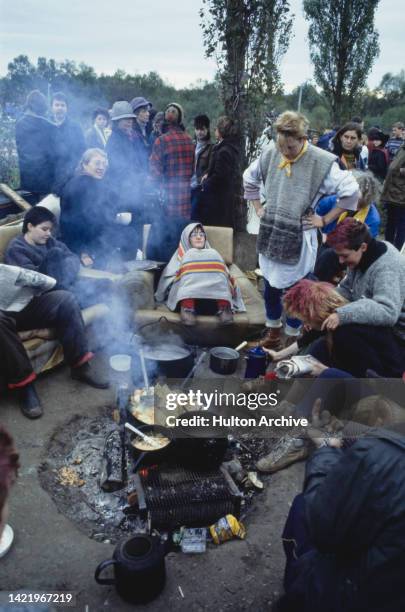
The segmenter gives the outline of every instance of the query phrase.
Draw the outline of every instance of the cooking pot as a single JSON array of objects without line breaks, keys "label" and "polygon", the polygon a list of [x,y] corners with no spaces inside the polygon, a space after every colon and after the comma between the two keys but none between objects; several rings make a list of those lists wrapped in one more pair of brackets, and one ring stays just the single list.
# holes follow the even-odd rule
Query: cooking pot
[{"label": "cooking pot", "polygon": [[238,351],[234,349],[227,347],[216,347],[210,350],[210,369],[214,372],[221,375],[228,375],[232,374],[236,371],[240,356]]},{"label": "cooking pot", "polygon": [[174,434],[175,438],[173,448],[173,456],[183,465],[188,468],[208,470],[217,468],[222,462],[228,447],[228,439],[224,430],[218,426],[213,425],[212,421],[215,414],[209,411],[190,411],[181,415],[181,420],[190,421],[194,416],[203,417],[209,421],[208,426],[193,426],[185,424],[178,426]]},{"label": "cooking pot", "polygon": [[[169,548],[161,541],[160,537],[142,534],[134,534],[131,538],[120,541],[115,548],[112,559],[106,560],[99,564],[95,572],[95,579],[99,585],[114,585],[119,595],[126,601],[133,604],[144,604],[154,599],[163,589],[166,577],[165,564],[165,556]],[[111,564],[114,568],[114,578],[101,578],[100,574]]]},{"label": "cooking pot", "polygon": [[137,427],[146,435],[153,435],[154,433],[158,433],[170,439],[170,443],[162,448],[155,449],[152,446],[150,450],[142,450],[133,446],[132,441],[138,437],[136,433],[129,434],[129,446],[131,454],[136,461],[136,467],[134,472],[139,465],[143,467],[158,464],[169,458],[171,454],[173,446],[172,433],[169,429],[159,425],[145,425]]},{"label": "cooking pot", "polygon": [[147,345],[143,347],[143,351],[145,359],[146,366],[149,372],[153,372],[164,375],[168,378],[185,378],[193,367],[194,363],[194,356],[192,352],[187,346],[165,343],[163,344],[157,344]]}]

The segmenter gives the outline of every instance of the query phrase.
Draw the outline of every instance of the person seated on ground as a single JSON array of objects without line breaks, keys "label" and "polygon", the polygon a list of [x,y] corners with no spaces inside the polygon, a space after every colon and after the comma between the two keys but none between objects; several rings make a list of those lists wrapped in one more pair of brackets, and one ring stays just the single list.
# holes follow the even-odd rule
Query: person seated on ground
[{"label": "person seated on ground", "polygon": [[405,268],[403,259],[396,249],[387,243],[378,241],[372,238],[366,225],[349,217],[328,235],[328,242],[335,250],[341,263],[346,263],[348,267],[347,275],[337,288],[325,283],[303,280],[286,292],[283,302],[289,315],[298,316],[311,331],[285,350],[270,353],[276,361],[296,353],[301,348],[308,346],[307,352],[327,366],[341,369],[356,377],[365,377],[368,369],[383,377],[401,377],[405,369]]},{"label": "person seated on ground", "polygon": [[86,131],[85,138],[87,148],[97,148],[103,150],[105,149],[108,139],[105,130],[109,122],[109,113],[107,109],[101,108],[96,108],[92,115],[93,126]]},{"label": "person seated on ground", "polygon": [[82,266],[93,266],[99,269],[105,269],[114,246],[114,234],[119,235],[120,229],[115,223],[117,215],[108,200],[108,192],[104,178],[108,165],[107,154],[99,148],[85,150],[75,174],[63,189],[61,197],[61,211],[59,225],[61,238],[68,248],[79,256]]},{"label": "person seated on ground", "polygon": [[85,327],[79,304],[72,292],[61,289],[52,290],[56,284],[55,279],[32,270],[4,264],[0,264],[0,349],[2,356],[0,364],[0,376],[11,390],[19,391],[21,410],[27,418],[39,418],[42,414],[42,407],[33,383],[36,376],[18,333],[20,331],[35,329],[53,328],[56,337],[62,344],[65,361],[71,366],[71,378],[104,390],[109,384],[98,379],[93,373],[89,363],[93,355],[88,349]]},{"label": "person seated on ground", "polygon": [[165,302],[169,309],[175,311],[180,303],[180,313],[183,324],[191,326],[196,324],[196,310],[205,304],[204,314],[212,314],[213,309],[217,311],[220,324],[225,325],[233,322],[232,310],[245,311],[241,293],[230,274],[220,254],[208,244],[203,226],[197,223],[191,223],[182,231],[179,247],[162,273],[155,296],[158,302]]},{"label": "person seated on ground", "polygon": [[343,429],[343,439],[325,437],[314,431],[311,435],[317,448],[307,462],[303,492],[293,500],[282,535],[286,558],[284,581],[285,594],[276,606],[278,612],[379,612],[400,612],[405,609],[405,591],[403,587],[403,568],[405,564],[405,438],[400,425],[397,430],[360,428],[357,423]]},{"label": "person seated on ground", "polygon": [[[354,213],[343,212],[336,220],[322,228],[323,239],[326,240],[327,235],[340,223],[349,216],[359,220],[367,225],[373,238],[377,238],[380,228],[381,222],[381,218],[375,203],[379,195],[379,185],[377,181],[370,172],[353,171],[352,174],[356,180],[359,186],[360,197],[358,201],[357,209]],[[344,274],[344,267],[339,264],[338,258],[333,249],[324,242],[318,251],[317,259],[314,272],[315,276],[320,280],[338,284]],[[337,195],[330,195],[320,199],[316,208],[316,213],[321,216],[327,215],[337,204]]]},{"label": "person seated on ground", "polygon": [[360,125],[353,122],[349,122],[339,129],[332,140],[332,152],[338,156],[341,168],[350,170],[354,169],[363,170],[367,170],[367,161],[363,149],[361,140],[362,138],[362,130]]}]

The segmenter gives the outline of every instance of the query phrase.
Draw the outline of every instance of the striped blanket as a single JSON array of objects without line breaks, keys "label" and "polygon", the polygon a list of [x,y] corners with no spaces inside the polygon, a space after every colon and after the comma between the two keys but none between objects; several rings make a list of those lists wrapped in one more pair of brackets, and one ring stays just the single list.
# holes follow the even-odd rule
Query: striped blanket
[{"label": "striped blanket", "polygon": [[203,249],[190,248],[189,235],[199,223],[194,223],[187,226],[183,231],[178,249],[162,273],[155,296],[158,302],[165,302],[169,309],[174,311],[181,300],[186,299],[202,299],[227,300],[235,311],[246,311],[239,288],[234,282],[221,256],[216,250],[211,248],[207,240]]}]

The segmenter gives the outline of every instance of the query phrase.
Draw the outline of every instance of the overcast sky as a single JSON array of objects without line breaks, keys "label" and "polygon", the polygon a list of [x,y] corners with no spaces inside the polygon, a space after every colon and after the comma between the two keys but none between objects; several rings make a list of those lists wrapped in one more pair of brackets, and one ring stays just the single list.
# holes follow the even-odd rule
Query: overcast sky
[{"label": "overcast sky", "polygon": [[[8,62],[20,54],[26,54],[35,64],[38,56],[60,60],[69,59],[88,64],[94,67],[97,72],[110,74],[119,68],[131,73],[156,71],[164,78],[177,87],[190,85],[200,79],[212,79],[216,68],[214,60],[205,60],[198,12],[202,4],[202,0],[182,0],[175,2],[159,0],[0,0],[0,75],[6,75]],[[380,33],[381,53],[369,78],[369,87],[376,87],[385,71],[396,73],[405,67],[405,33],[403,17],[404,0],[381,0],[376,17],[376,26]],[[295,17],[292,40],[288,51],[282,62],[281,71],[286,92],[312,76],[307,41],[307,26],[302,14],[302,0],[290,0]]]}]

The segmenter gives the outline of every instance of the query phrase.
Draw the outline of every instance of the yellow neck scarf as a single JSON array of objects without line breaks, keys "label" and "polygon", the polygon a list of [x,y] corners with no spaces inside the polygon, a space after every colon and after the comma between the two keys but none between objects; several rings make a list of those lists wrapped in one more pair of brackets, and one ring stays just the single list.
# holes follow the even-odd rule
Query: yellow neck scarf
[{"label": "yellow neck scarf", "polygon": [[[365,224],[365,220],[369,212],[370,208],[370,206],[366,206],[357,211],[356,212],[353,217],[359,221]],[[339,217],[337,223],[341,223],[347,216],[349,212],[345,211]]]},{"label": "yellow neck scarf", "polygon": [[305,141],[303,147],[298,155],[293,159],[292,160],[288,159],[282,155],[282,160],[278,166],[278,170],[279,168],[281,170],[285,168],[287,177],[291,177],[292,171],[291,165],[295,163],[304,155],[308,148],[308,141]]}]

